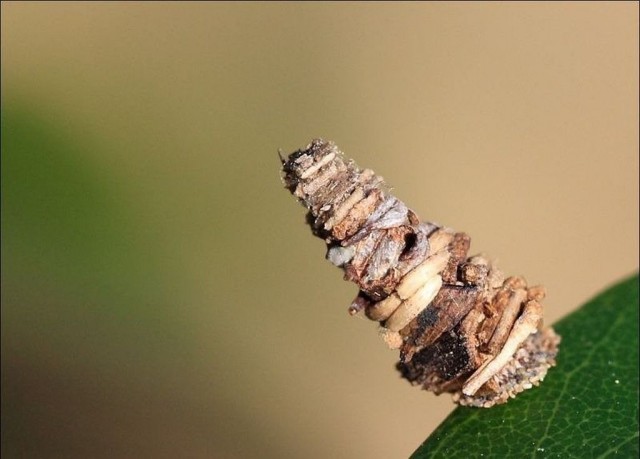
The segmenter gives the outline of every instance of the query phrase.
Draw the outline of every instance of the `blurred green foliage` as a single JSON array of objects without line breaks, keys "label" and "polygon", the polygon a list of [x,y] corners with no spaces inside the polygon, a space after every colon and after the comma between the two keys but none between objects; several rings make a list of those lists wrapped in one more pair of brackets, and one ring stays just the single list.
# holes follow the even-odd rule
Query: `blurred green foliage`
[{"label": "blurred green foliage", "polygon": [[66,128],[56,125],[56,119],[48,119],[24,106],[10,105],[4,107],[2,114],[2,209],[3,255],[12,269],[8,272],[15,277],[32,269],[55,268],[46,270],[60,277],[46,280],[63,284],[70,279],[80,280],[84,289],[95,292],[110,291],[110,296],[122,294],[114,285],[129,285],[140,280],[141,266],[123,265],[118,261],[125,255],[134,263],[140,261],[133,251],[138,250],[132,225],[124,211],[125,207],[116,202],[116,190],[114,184],[106,181],[84,158],[77,138],[72,141]]},{"label": "blurred green foliage", "polygon": [[134,328],[167,335],[175,326],[168,316],[164,277],[159,261],[163,248],[153,244],[154,238],[145,236],[146,229],[135,216],[116,177],[99,169],[99,165],[87,159],[85,149],[105,149],[95,142],[27,102],[12,100],[3,104],[2,117],[2,283],[3,320],[12,332],[11,339],[16,339],[24,333],[56,339],[59,329],[69,325],[78,333],[85,332],[92,336],[98,335],[107,328],[116,342]]}]

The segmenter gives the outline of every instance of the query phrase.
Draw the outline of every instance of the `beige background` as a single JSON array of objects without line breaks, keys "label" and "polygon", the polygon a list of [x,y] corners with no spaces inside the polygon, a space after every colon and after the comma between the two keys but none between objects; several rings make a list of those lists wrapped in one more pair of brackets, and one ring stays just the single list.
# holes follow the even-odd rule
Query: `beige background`
[{"label": "beige background", "polygon": [[408,456],[453,408],[451,401],[410,387],[393,370],[395,355],[378,340],[373,323],[348,317],[345,310],[355,291],[324,258],[323,246],[304,225],[304,211],[280,185],[276,151],[290,152],[317,136],[332,139],[361,165],[376,169],[420,216],[469,232],[473,249],[497,256],[504,270],[548,286],[547,321],[555,321],[638,266],[638,3],[412,3],[408,4],[22,3],[2,2],[3,189],[2,200],[2,453],[10,457],[240,457],[388,458]]}]

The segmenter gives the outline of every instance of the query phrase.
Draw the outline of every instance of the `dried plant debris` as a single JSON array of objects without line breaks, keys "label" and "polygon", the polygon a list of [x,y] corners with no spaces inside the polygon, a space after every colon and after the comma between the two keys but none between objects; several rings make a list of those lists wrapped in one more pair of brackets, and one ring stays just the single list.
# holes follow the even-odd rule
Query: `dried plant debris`
[{"label": "dried plant debris", "polygon": [[308,209],[307,221],[315,234],[327,243],[327,259],[344,270],[344,278],[358,285],[360,291],[349,307],[351,315],[361,313],[380,324],[381,335],[390,348],[401,351],[397,369],[406,380],[438,394],[448,391],[460,405],[487,407],[506,402],[520,392],[540,383],[555,360],[560,340],[551,327],[543,327],[541,302],[545,295],[544,287],[528,285],[522,277],[505,277],[490,259],[482,255],[468,257],[470,239],[468,235],[433,223],[420,221],[417,215],[391,194],[381,178],[368,169],[360,169],[331,142],[316,140],[282,160],[284,186]]}]

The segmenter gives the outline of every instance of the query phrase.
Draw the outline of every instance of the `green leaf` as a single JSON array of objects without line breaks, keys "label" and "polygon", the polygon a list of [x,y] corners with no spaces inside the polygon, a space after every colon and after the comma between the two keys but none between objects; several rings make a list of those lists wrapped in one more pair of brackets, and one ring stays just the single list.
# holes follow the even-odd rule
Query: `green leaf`
[{"label": "green leaf", "polygon": [[467,458],[486,457],[490,458],[557,457],[566,458],[639,457],[638,434],[638,335],[638,275],[634,275],[601,294],[553,326],[562,337],[557,366],[551,369],[540,387],[524,392],[506,404],[486,409],[458,407],[414,453],[411,458]]}]

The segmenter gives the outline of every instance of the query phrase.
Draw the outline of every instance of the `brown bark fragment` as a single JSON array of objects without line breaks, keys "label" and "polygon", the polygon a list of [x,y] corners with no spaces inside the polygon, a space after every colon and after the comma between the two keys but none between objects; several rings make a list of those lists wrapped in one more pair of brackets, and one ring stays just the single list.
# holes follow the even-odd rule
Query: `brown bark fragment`
[{"label": "brown bark fragment", "polygon": [[460,286],[444,285],[430,305],[421,312],[401,333],[408,337],[401,349],[401,360],[410,361],[415,353],[434,343],[443,333],[447,332],[457,325],[469,312],[475,305],[478,293],[477,288]]},{"label": "brown bark fragment", "polygon": [[462,264],[460,268],[460,277],[462,282],[468,285],[472,285],[477,286],[481,288],[485,286],[487,275],[489,270],[488,266],[481,264],[477,264],[472,262],[468,262]]},{"label": "brown bark fragment", "polygon": [[417,352],[409,362],[399,362],[398,368],[405,378],[418,382],[425,381],[431,373],[435,373],[441,381],[450,381],[463,374],[472,370],[473,363],[472,351],[470,351],[466,336],[461,332],[459,326],[444,334],[434,343]]},{"label": "brown bark fragment", "polygon": [[527,293],[527,299],[530,300],[535,300],[539,302],[540,302],[545,298],[546,294],[546,290],[543,286],[537,285],[538,286],[533,286],[528,288]]},{"label": "brown bark fragment", "polygon": [[509,301],[510,295],[509,290],[500,290],[495,296],[491,302],[484,302],[483,314],[485,315],[485,319],[481,325],[477,337],[480,345],[483,346],[488,343],[497,326],[503,311]]},{"label": "brown bark fragment", "polygon": [[449,262],[442,274],[443,282],[446,284],[455,284],[458,279],[458,266],[466,260],[468,251],[469,251],[471,238],[465,233],[459,232],[454,234],[453,241],[451,242],[449,250],[451,255]]},{"label": "brown bark fragment", "polygon": [[352,208],[344,219],[332,228],[331,233],[334,239],[341,240],[356,233],[359,228],[363,226],[367,218],[382,200],[382,193],[378,190],[372,190],[369,195],[359,202]]},{"label": "brown bark fragment", "polygon": [[525,289],[518,289],[509,293],[510,295],[508,302],[503,311],[489,342],[484,348],[486,352],[492,355],[496,354],[502,348],[508,337],[514,323],[520,313],[523,303],[526,299],[527,295]]}]

